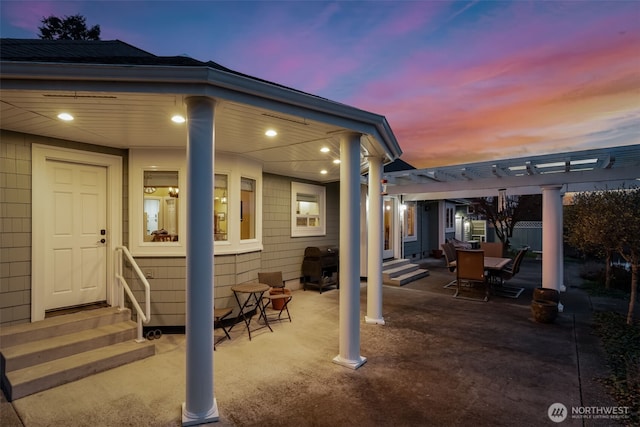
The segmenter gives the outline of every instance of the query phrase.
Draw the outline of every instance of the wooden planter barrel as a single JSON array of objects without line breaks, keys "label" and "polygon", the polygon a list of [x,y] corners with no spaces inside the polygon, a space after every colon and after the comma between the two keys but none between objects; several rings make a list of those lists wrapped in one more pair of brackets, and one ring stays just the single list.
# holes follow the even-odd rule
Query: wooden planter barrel
[{"label": "wooden planter barrel", "polygon": [[533,300],[540,301],[549,301],[557,303],[559,302],[559,293],[556,289],[539,287],[534,289],[533,294]]},{"label": "wooden planter barrel", "polygon": [[553,323],[558,315],[558,303],[551,301],[545,301],[533,300],[531,305],[531,309],[532,315],[535,321],[542,323]]}]

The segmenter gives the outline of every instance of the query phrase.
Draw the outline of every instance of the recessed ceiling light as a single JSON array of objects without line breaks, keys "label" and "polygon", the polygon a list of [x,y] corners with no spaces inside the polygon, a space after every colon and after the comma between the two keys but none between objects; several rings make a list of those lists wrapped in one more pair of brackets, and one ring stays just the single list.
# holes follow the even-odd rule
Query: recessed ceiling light
[{"label": "recessed ceiling light", "polygon": [[67,113],[59,113],[57,117],[62,120],[65,121],[70,121],[74,120],[74,118],[71,114]]},{"label": "recessed ceiling light", "polygon": [[341,160],[340,162],[340,159],[334,159],[333,162],[335,164],[340,164]]},{"label": "recessed ceiling light", "polygon": [[320,173],[324,175],[328,173],[327,170],[321,170]]},{"label": "recessed ceiling light", "polygon": [[275,137],[277,134],[276,130],[270,129],[265,132],[265,134],[266,136],[271,137]]},{"label": "recessed ceiling light", "polygon": [[326,153],[330,151],[331,150],[327,147],[322,147],[320,150],[321,152]]},{"label": "recessed ceiling light", "polygon": [[170,119],[175,123],[176,123],[180,124],[185,122],[187,120],[181,115],[175,115]]}]

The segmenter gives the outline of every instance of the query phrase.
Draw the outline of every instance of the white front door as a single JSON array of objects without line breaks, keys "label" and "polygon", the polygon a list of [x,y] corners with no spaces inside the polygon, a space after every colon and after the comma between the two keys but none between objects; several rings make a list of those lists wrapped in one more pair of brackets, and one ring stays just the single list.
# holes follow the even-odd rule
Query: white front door
[{"label": "white front door", "polygon": [[390,197],[384,197],[383,200],[383,259],[393,258],[395,255],[395,240],[396,236],[395,225],[395,199]]},{"label": "white front door", "polygon": [[47,189],[43,196],[48,199],[46,205],[50,210],[45,216],[44,240],[45,250],[45,281],[44,310],[83,304],[106,300],[107,232],[106,212],[107,208],[107,167],[96,166],[51,160],[46,160]]}]

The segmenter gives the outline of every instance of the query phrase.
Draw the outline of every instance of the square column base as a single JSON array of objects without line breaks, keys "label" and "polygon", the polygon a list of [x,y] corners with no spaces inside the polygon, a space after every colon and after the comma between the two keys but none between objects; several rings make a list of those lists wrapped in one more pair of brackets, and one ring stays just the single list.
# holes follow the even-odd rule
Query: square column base
[{"label": "square column base", "polygon": [[355,370],[357,369],[365,363],[367,359],[364,357],[360,356],[357,360],[345,359],[338,355],[333,359],[333,363]]},{"label": "square column base", "polygon": [[372,324],[385,325],[385,323],[384,318],[380,317],[381,318],[374,318],[367,316],[365,316],[365,323],[368,324]]},{"label": "square column base", "polygon": [[198,418],[194,418],[194,415],[188,414],[185,408],[186,403],[182,403],[182,426],[191,426],[200,425],[208,423],[215,422],[219,421],[219,414],[216,400],[214,397],[213,401],[213,405],[210,411],[204,417]]}]

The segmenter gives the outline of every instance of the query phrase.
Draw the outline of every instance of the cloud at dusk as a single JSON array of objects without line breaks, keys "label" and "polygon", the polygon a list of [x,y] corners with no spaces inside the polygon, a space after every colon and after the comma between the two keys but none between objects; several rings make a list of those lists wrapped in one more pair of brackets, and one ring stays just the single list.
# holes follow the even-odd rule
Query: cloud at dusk
[{"label": "cloud at dusk", "polygon": [[416,167],[431,167],[477,161],[640,143],[640,3],[620,1],[488,2],[403,1],[341,2],[272,1],[264,2],[189,1],[183,2],[1,1],[1,37],[34,38],[43,16],[83,14],[89,26],[100,24],[104,40],[119,39],[157,55],[165,56],[185,54],[203,61],[212,60],[237,71],[380,114],[387,118],[403,151],[402,159]]}]

